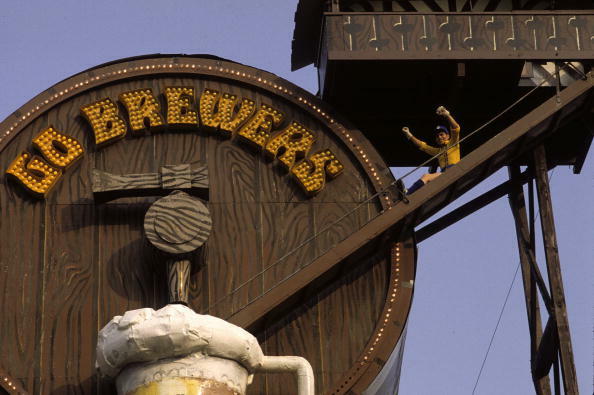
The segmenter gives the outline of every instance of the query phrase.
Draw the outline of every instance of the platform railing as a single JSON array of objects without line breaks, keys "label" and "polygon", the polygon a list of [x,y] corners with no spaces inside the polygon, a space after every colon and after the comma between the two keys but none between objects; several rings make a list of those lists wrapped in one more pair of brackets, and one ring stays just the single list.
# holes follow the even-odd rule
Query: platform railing
[{"label": "platform railing", "polygon": [[588,11],[548,11],[473,13],[350,13],[325,13],[320,60],[415,60],[468,59],[579,60],[594,59],[594,10]]}]

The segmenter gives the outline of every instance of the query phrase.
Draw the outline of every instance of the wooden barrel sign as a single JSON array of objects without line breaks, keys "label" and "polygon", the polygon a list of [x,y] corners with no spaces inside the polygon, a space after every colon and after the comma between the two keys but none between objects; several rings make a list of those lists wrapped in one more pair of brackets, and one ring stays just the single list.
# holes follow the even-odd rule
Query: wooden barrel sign
[{"label": "wooden barrel sign", "polygon": [[[113,317],[141,307],[161,308],[167,303],[166,256],[146,238],[145,216],[155,201],[176,191],[188,202],[188,234],[174,230],[160,212],[148,216],[153,228],[183,251],[191,264],[188,305],[197,312],[227,319],[284,282],[394,203],[381,192],[394,179],[380,156],[363,135],[313,95],[268,72],[211,57],[155,56],[122,60],[88,70],[59,83],[34,98],[0,124],[0,163],[2,167],[0,241],[0,344],[2,389],[39,394],[114,394],[114,383],[96,375],[94,363],[97,332]],[[415,266],[415,246],[411,234],[403,231],[348,258],[279,313],[267,317],[255,332],[266,355],[296,355],[305,357],[314,369],[317,393],[373,393],[388,381],[397,383],[403,333],[411,301]],[[286,394],[295,379],[287,374],[257,375],[248,390],[250,394]]]}]

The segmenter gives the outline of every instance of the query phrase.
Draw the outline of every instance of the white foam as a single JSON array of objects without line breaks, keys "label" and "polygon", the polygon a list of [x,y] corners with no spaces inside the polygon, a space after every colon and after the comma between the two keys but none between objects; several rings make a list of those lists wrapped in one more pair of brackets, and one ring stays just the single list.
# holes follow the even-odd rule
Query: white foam
[{"label": "white foam", "polygon": [[234,360],[244,367],[252,374],[262,363],[263,353],[255,337],[243,329],[213,316],[197,314],[189,308],[178,304],[171,304],[156,311],[149,308],[128,311],[122,316],[116,316],[99,332],[97,348],[97,360],[96,365],[100,373],[114,378],[127,365],[139,362],[148,362],[183,356],[195,353]]}]

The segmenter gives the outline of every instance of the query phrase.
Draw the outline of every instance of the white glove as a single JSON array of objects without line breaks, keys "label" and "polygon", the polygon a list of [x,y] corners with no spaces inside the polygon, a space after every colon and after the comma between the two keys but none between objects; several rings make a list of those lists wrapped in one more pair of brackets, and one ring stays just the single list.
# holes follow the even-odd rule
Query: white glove
[{"label": "white glove", "polygon": [[406,138],[410,140],[412,137],[412,135],[408,127],[403,127],[402,130],[403,134],[407,137]]},{"label": "white glove", "polygon": [[448,110],[443,106],[439,106],[436,111],[437,114],[442,116],[446,116],[450,114]]}]

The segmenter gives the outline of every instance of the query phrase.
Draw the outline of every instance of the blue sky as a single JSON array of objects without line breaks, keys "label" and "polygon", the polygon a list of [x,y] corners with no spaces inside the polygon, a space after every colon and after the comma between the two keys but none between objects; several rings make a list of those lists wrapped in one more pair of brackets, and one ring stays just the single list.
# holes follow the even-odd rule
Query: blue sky
[{"label": "blue sky", "polygon": [[[296,0],[205,1],[170,0],[166,2],[153,0],[101,1],[65,0],[57,1],[30,1],[5,3],[0,14],[0,120],[4,118],[34,96],[59,81],[90,67],[120,58],[153,53],[208,53],[272,72],[314,93],[317,89],[316,73],[312,67],[290,73],[290,52]],[[401,381],[401,394],[471,394],[501,308],[518,264],[518,257],[513,221],[506,198],[500,200],[419,245],[419,256],[415,296],[411,313]],[[553,201],[573,344],[581,392],[592,392],[594,244],[594,206],[592,199],[594,164],[592,152],[580,175],[573,175],[570,168],[557,168],[552,173]],[[529,338],[520,273],[518,272],[494,342],[476,391],[477,394],[533,394],[529,370]],[[460,203],[506,180],[508,173],[504,169],[470,192]],[[539,261],[544,274],[544,258],[539,248]],[[404,174],[404,169],[394,169],[396,174]]]}]

